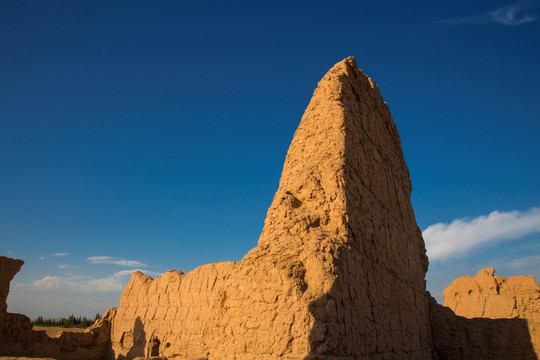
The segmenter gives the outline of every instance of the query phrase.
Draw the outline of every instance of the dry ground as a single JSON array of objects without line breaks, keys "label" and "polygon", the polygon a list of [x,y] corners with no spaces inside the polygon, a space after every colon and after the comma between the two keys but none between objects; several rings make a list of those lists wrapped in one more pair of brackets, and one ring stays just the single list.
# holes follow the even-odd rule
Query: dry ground
[{"label": "dry ground", "polygon": [[85,330],[84,329],[78,328],[67,328],[57,327],[37,326],[33,326],[33,330],[45,330],[47,335],[50,337],[54,337],[61,331],[81,332]]}]

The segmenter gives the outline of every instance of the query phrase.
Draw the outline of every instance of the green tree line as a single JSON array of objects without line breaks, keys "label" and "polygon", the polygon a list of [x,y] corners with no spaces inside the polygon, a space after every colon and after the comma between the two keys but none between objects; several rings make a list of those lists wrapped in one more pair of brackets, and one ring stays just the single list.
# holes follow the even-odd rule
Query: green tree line
[{"label": "green tree line", "polygon": [[49,318],[45,319],[43,316],[39,316],[31,322],[33,325],[40,326],[47,326],[72,327],[76,327],[85,328],[91,326],[95,321],[99,319],[101,315],[98,312],[93,320],[86,317],[84,317],[72,315],[68,317],[56,318]]}]

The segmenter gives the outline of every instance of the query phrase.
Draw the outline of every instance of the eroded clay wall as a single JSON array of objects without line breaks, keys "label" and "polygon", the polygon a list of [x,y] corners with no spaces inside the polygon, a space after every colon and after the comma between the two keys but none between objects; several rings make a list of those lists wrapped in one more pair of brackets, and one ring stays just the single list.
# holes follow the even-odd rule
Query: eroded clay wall
[{"label": "eroded clay wall", "polygon": [[[61,331],[58,335],[52,338],[46,335],[45,331],[33,330],[31,320],[23,314],[13,314],[6,311],[7,306],[4,306],[3,311],[0,311],[0,356],[43,358],[48,357],[60,360],[102,360],[110,345],[111,320],[115,313],[114,308],[108,310],[94,325],[82,332]],[[24,261],[0,256],[0,304],[6,304],[6,300],[9,290],[9,282],[20,269]]]},{"label": "eroded clay wall", "polygon": [[479,318],[468,318],[456,315],[450,308],[440,305],[428,293],[429,303],[429,310],[434,350],[433,355],[433,360],[535,360],[539,359],[532,345],[527,320],[519,318],[501,319]]},{"label": "eroded clay wall", "polygon": [[[339,74],[341,87],[334,101],[343,103],[345,151],[344,182],[348,234],[334,261],[339,275],[329,293],[317,301],[319,311],[328,317],[326,332],[334,335],[320,338],[321,354],[330,348],[332,353],[355,358],[394,358],[409,359],[430,358],[431,344],[424,278],[428,263],[423,240],[415,220],[410,200],[411,184],[401,148],[399,135],[387,106],[380,95],[377,86],[353,65],[345,67],[345,74]],[[333,307],[331,314],[323,310],[329,307]]]},{"label": "eroded clay wall", "polygon": [[139,272],[134,273],[131,280],[124,290],[120,300],[120,306],[117,313],[112,330],[112,349],[114,353],[109,355],[117,358],[141,356],[164,353],[170,356],[177,354],[194,357],[206,355],[208,346],[205,337],[210,331],[210,319],[211,309],[215,306],[218,290],[222,285],[223,277],[229,274],[235,263],[218,263],[200,267],[186,275],[179,271],[169,271],[155,280],[148,277]]},{"label": "eroded clay wall", "polygon": [[[510,338],[514,338],[516,333],[522,333],[523,342],[529,341],[529,348],[534,350],[536,357],[540,358],[540,288],[533,276],[519,276],[506,278],[494,275],[495,271],[493,268],[486,268],[479,271],[475,277],[463,276],[453,281],[443,292],[445,306],[452,310],[457,315],[469,319],[479,318],[492,319],[491,323],[502,324],[508,329],[512,330],[511,324],[516,325],[514,331],[503,331],[503,326],[498,330],[486,329],[486,337],[496,337],[500,335]],[[511,345],[507,342],[499,341],[498,346]],[[522,345],[521,350],[525,351],[528,347]],[[521,331],[521,327],[525,327],[525,331]],[[512,345],[512,349],[516,350],[516,346]]]},{"label": "eroded clay wall", "polygon": [[10,283],[13,278],[20,270],[24,263],[24,261],[19,259],[14,259],[3,256],[0,256],[0,319],[6,314],[7,308],[7,299],[9,292],[10,287]]}]

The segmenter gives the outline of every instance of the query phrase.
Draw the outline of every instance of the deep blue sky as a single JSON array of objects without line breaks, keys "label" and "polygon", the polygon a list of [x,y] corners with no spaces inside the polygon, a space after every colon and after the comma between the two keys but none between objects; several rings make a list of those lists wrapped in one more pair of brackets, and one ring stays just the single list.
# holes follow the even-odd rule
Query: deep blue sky
[{"label": "deep blue sky", "polygon": [[[378,84],[397,124],[413,184],[412,202],[421,230],[432,224],[515,210],[534,223],[522,236],[500,236],[456,256],[431,261],[428,288],[438,294],[455,276],[473,275],[482,267],[494,263],[500,275],[514,275],[526,269],[508,266],[521,258],[540,257],[540,236],[534,207],[540,206],[540,124],[538,112],[540,101],[540,7],[537,2],[487,1],[419,2],[327,1],[284,2],[274,1],[114,1],[0,1],[0,254],[24,259],[26,264],[15,280],[9,300],[10,311],[58,316],[65,312],[94,313],[115,305],[119,296],[118,285],[128,279],[122,271],[138,268],[157,273],[173,268],[188,271],[201,264],[224,260],[238,260],[255,245],[277,186],[287,148],[318,81],[330,67],[347,56],[355,56],[361,68]],[[79,285],[95,285],[101,290],[82,296]],[[113,257],[95,264],[87,258],[96,256]],[[540,266],[531,266],[528,271],[540,276]],[[38,292],[42,303],[32,302]]]}]

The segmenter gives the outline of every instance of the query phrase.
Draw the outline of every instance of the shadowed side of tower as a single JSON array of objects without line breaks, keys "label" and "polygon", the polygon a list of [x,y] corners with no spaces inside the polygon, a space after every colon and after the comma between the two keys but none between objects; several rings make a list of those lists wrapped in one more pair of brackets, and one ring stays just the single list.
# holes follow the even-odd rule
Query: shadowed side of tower
[{"label": "shadowed side of tower", "polygon": [[425,359],[431,357],[431,340],[424,279],[428,263],[424,244],[410,201],[411,183],[401,147],[399,135],[387,105],[383,100],[376,85],[358,67],[352,56],[335,65],[320,82],[296,132],[286,159],[279,189],[269,210],[259,246],[277,258],[285,252],[297,251],[294,255],[305,266],[306,300],[313,299],[308,305],[312,320],[309,338],[311,355],[361,358]]},{"label": "shadowed side of tower", "polygon": [[[385,359],[423,359],[431,357],[431,339],[424,279],[428,264],[424,243],[410,201],[411,183],[401,147],[399,135],[387,105],[383,100],[376,85],[358,67],[352,56],[335,65],[320,82],[295,134],[286,158],[279,188],[269,210],[259,244],[244,260],[268,258],[284,268],[295,266],[301,269],[302,296],[290,308],[300,314],[306,303],[310,314],[302,317],[309,331],[309,354],[327,357]],[[299,343],[299,336],[292,343]]]},{"label": "shadowed side of tower", "polygon": [[315,323],[311,336],[313,354],[327,354],[346,358],[387,359],[427,359],[431,357],[431,337],[424,281],[428,263],[422,236],[416,222],[410,200],[411,183],[401,147],[399,135],[387,105],[383,100],[376,85],[358,69],[356,62],[352,57],[336,65],[340,70],[337,76],[340,86],[337,102],[343,110],[343,125],[345,143],[343,179],[346,203],[346,215],[347,237],[334,259],[337,277],[330,291],[311,305],[314,316],[324,319]]}]

